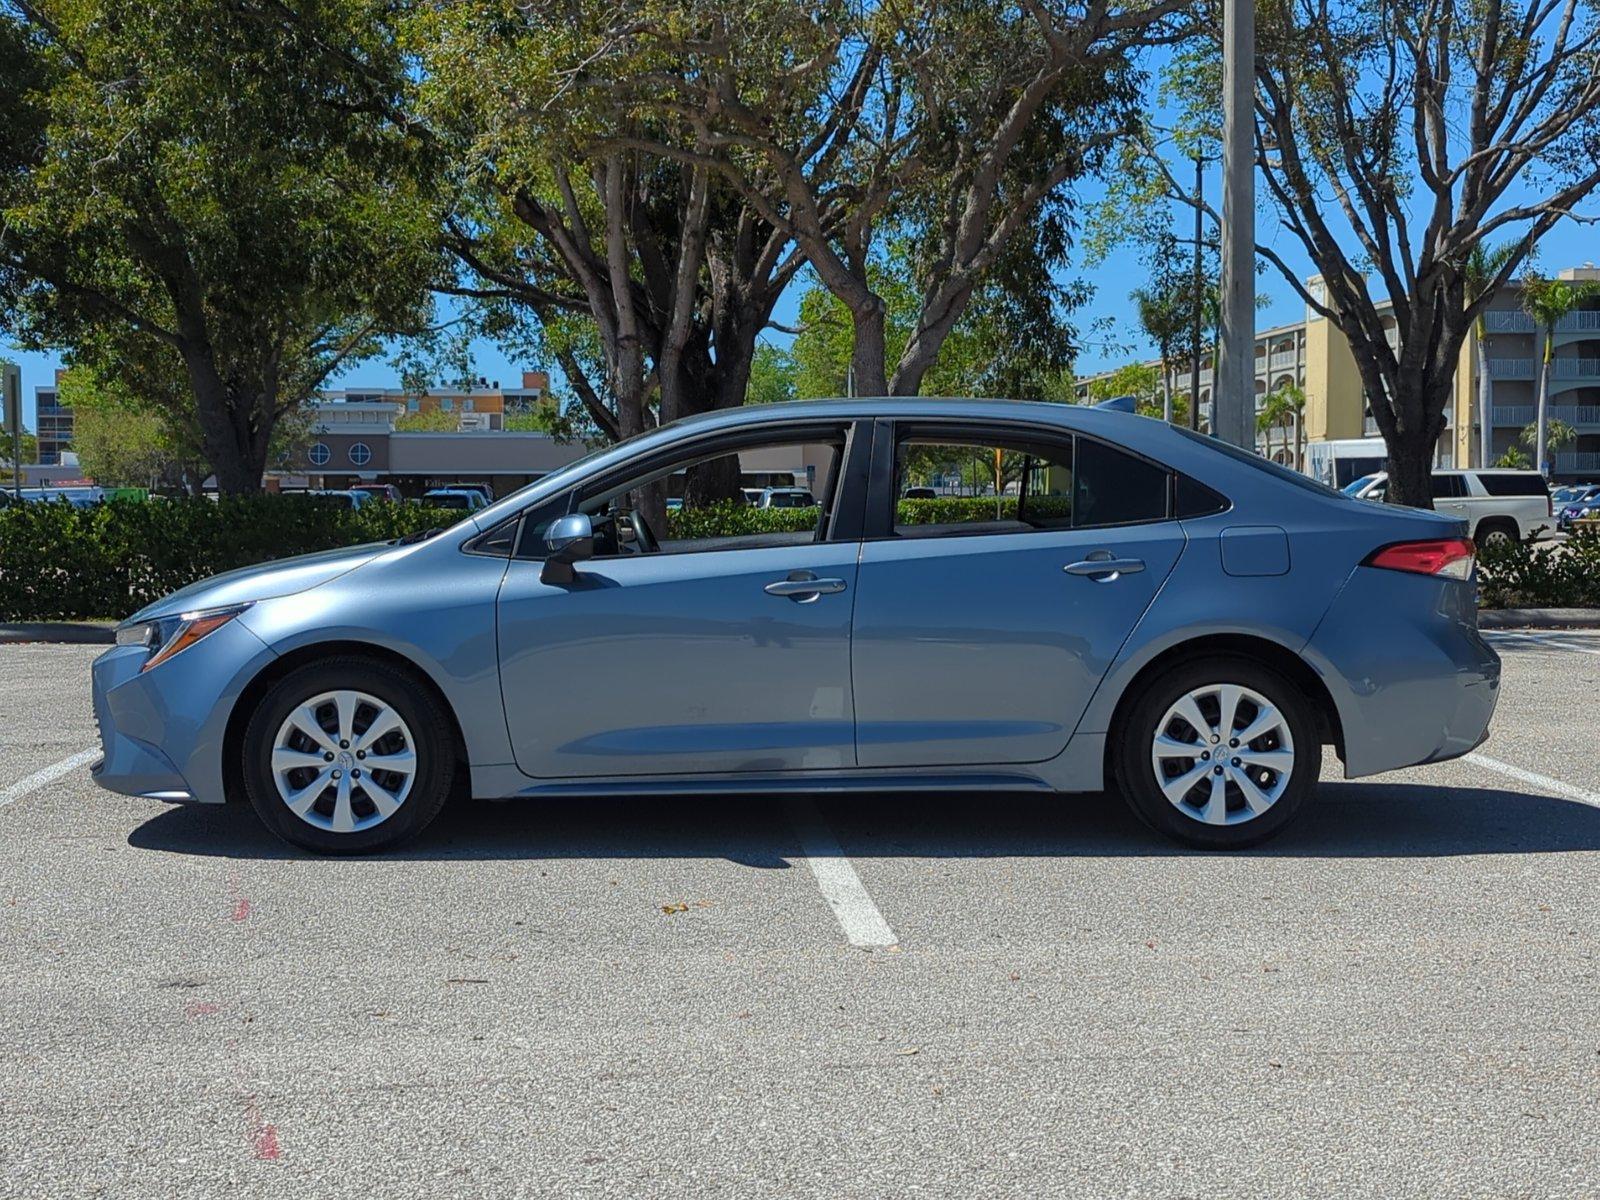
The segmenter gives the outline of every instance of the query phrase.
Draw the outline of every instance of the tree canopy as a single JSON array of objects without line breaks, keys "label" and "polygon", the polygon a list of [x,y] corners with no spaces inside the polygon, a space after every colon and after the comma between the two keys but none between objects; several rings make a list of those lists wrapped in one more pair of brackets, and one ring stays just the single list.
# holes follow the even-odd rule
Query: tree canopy
[{"label": "tree canopy", "polygon": [[0,179],[0,289],[13,305],[5,319],[28,345],[65,348],[68,360],[121,376],[147,399],[193,427],[223,492],[257,489],[276,425],[338,368],[379,351],[384,336],[418,329],[429,321],[428,285],[437,279],[437,212],[429,197],[435,176],[425,148],[387,115],[407,79],[384,5],[366,0],[175,0],[157,6],[118,0],[34,0],[0,9],[0,46],[26,82],[0,100],[8,164]]}]

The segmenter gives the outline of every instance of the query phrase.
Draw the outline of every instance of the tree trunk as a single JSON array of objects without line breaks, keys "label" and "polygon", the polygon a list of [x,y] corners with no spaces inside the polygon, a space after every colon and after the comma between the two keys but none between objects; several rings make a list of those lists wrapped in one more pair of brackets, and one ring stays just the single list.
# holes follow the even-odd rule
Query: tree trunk
[{"label": "tree trunk", "polygon": [[1386,499],[1389,503],[1432,509],[1431,471],[1434,440],[1421,431],[1403,431],[1389,442],[1389,455],[1386,465],[1388,480]]},{"label": "tree trunk", "polygon": [[852,363],[853,379],[852,393],[857,396],[882,397],[889,394],[886,360],[886,306],[879,296],[870,295],[870,299],[852,310],[854,342]]},{"label": "tree trunk", "polygon": [[270,424],[263,437],[250,428],[250,405],[244,404],[222,379],[208,353],[197,349],[185,350],[184,359],[200,424],[202,449],[216,478],[219,493],[225,495],[250,495],[260,491],[266,463],[266,441],[271,432]]},{"label": "tree trunk", "polygon": [[1172,383],[1167,359],[1163,353],[1160,364],[1162,380],[1163,404],[1163,421],[1172,425],[1174,418],[1174,403]]}]

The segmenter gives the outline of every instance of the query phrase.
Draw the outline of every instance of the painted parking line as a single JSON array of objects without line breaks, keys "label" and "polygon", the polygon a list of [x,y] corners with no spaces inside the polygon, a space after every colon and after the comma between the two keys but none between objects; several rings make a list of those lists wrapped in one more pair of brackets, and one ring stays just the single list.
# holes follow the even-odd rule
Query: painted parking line
[{"label": "painted parking line", "polygon": [[74,770],[91,762],[101,754],[99,747],[91,747],[29,775],[0,791],[0,808],[5,807],[44,787]]},{"label": "painted parking line", "polygon": [[867,948],[881,948],[897,945],[897,939],[813,802],[809,798],[793,797],[787,803],[788,815],[799,837],[801,848],[819,889],[852,946]]},{"label": "painted parking line", "polygon": [[1600,648],[1579,644],[1566,640],[1562,640],[1561,635],[1523,632],[1497,633],[1491,637],[1491,644],[1502,641],[1508,643],[1529,642],[1548,647],[1593,655],[1600,655]]},{"label": "painted parking line", "polygon": [[1595,807],[1600,808],[1600,795],[1545,775],[1474,752],[1463,757],[1465,761],[1561,797]]}]

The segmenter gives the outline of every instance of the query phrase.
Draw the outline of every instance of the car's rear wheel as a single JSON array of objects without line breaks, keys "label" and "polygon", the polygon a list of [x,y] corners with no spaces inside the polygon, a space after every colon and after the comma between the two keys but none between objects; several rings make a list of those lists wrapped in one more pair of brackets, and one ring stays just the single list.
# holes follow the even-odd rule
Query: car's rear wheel
[{"label": "car's rear wheel", "polygon": [[1489,518],[1479,522],[1475,532],[1475,540],[1480,547],[1498,550],[1509,549],[1519,538],[1519,530],[1514,522],[1506,519]]},{"label": "car's rear wheel", "polygon": [[1187,662],[1149,682],[1119,727],[1117,778],[1121,791],[1137,815],[1157,831],[1192,846],[1209,849],[1238,849],[1261,842],[1288,825],[1314,790],[1321,767],[1321,745],[1314,710],[1302,692],[1280,673],[1243,658],[1219,657]]},{"label": "car's rear wheel", "polygon": [[436,817],[449,794],[454,772],[453,741],[448,720],[430,691],[404,670],[358,657],[338,657],[296,669],[272,686],[252,714],[243,736],[243,776],[250,802],[266,825],[285,840],[322,854],[374,852],[416,835]]}]

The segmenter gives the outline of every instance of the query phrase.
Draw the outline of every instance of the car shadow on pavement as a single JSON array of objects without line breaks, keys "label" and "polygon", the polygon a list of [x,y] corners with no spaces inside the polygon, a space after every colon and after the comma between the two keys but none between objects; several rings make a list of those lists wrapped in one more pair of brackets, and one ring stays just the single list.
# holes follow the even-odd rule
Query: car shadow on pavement
[{"label": "car shadow on pavement", "polygon": [[[379,856],[388,860],[716,858],[755,868],[783,869],[803,853],[781,796],[748,796],[454,803],[419,839]],[[1246,854],[1297,857],[1412,857],[1600,850],[1600,809],[1554,798],[1494,788],[1462,788],[1386,782],[1324,783],[1314,804],[1281,836]],[[974,858],[1163,856],[1195,854],[1147,830],[1116,797],[1105,794],[1055,797],[933,793],[819,796],[812,799],[847,855],[862,857]],[[223,806],[174,806],[136,827],[127,840],[136,850],[249,859],[312,857],[277,840],[243,803]]]}]

